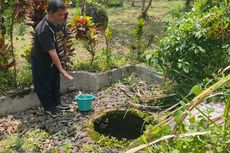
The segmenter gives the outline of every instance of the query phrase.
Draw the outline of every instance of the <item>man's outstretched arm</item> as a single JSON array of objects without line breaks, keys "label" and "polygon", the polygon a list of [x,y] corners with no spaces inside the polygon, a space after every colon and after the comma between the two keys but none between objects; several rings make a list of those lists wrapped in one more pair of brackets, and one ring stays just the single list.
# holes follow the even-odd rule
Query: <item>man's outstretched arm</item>
[{"label": "man's outstretched arm", "polygon": [[65,70],[64,70],[62,66],[59,58],[55,49],[53,49],[49,51],[49,54],[54,64],[62,75],[67,78],[71,80],[73,80],[74,79],[72,75],[71,75]]}]

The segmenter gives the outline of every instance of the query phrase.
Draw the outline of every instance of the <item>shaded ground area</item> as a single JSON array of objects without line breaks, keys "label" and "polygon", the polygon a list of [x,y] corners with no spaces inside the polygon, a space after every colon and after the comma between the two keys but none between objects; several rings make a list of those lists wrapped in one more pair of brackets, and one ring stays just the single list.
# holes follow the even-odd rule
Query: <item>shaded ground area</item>
[{"label": "shaded ground area", "polygon": [[[77,91],[63,95],[62,98],[62,102],[67,104],[72,108],[67,111],[63,111],[63,113],[57,117],[54,118],[44,113],[41,108],[35,108],[22,112],[12,115],[10,115],[0,118],[0,152],[4,152],[6,151],[13,150],[17,152],[31,152],[29,151],[38,152],[56,152],[54,151],[65,152],[66,149],[68,149],[72,152],[85,152],[84,147],[88,144],[98,144],[92,140],[87,133],[87,125],[92,117],[102,110],[127,108],[128,104],[131,100],[127,95],[122,92],[120,88],[121,86],[129,88],[129,84],[119,82],[113,86],[105,89],[96,93],[92,93],[97,96],[93,104],[94,110],[91,112],[78,112],[76,104],[74,97],[80,92]],[[146,90],[146,93],[151,90],[145,82],[139,80],[140,85],[136,84],[142,91]],[[118,151],[116,148],[112,150],[117,153]],[[44,135],[38,138],[37,135]],[[30,138],[28,140],[28,134]],[[104,148],[98,148],[100,150]]]},{"label": "shaded ground area", "polygon": [[[74,98],[80,91],[76,91],[63,95],[62,96],[62,102],[68,104],[71,108],[71,109],[54,118],[44,113],[41,108],[35,108],[12,115],[5,116],[0,118],[0,152],[39,152],[71,152],[75,153],[96,152],[123,152],[124,148],[117,148],[101,147],[98,142],[92,140],[87,131],[90,120],[100,112],[103,111],[113,109],[125,109],[133,107],[138,107],[132,97],[142,97],[143,101],[141,103],[142,106],[147,105],[146,97],[156,96],[162,92],[157,85],[151,85],[137,78],[131,76],[113,85],[96,93],[93,93],[96,97],[93,104],[94,110],[90,112],[78,112]],[[224,105],[218,104],[219,113],[220,114]],[[152,107],[146,107],[145,111],[151,111]],[[156,102],[151,102],[151,106],[158,105]],[[215,108],[215,103],[211,105]]]}]

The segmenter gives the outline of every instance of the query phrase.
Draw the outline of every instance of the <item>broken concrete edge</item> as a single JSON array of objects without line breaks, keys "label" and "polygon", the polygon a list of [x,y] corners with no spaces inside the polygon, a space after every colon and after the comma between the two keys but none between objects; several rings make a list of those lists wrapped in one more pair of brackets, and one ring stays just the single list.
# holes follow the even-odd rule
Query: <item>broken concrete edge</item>
[{"label": "broken concrete edge", "polygon": [[[75,71],[70,73],[76,78],[72,81],[66,79],[62,77],[61,78],[61,93],[66,93],[70,91],[77,90],[83,91],[86,92],[95,92],[99,90],[109,86],[117,81],[121,80],[124,76],[129,76],[134,73],[135,74],[143,80],[147,82],[151,82],[160,83],[162,79],[162,77],[160,73],[154,71],[147,67],[138,65],[137,66],[131,65],[132,66],[127,66],[122,68],[114,69],[110,71],[97,73],[82,71]],[[0,97],[0,115],[4,115],[9,114],[20,112],[30,108],[35,107],[40,105],[40,103],[36,94],[33,88],[25,88],[27,89],[22,89],[15,92],[6,96],[4,96]]]}]

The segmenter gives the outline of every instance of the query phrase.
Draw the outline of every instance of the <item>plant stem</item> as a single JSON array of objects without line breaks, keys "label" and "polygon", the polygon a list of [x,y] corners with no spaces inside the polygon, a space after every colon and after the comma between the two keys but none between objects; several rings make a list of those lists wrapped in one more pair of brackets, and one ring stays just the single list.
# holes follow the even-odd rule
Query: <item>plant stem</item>
[{"label": "plant stem", "polygon": [[[229,115],[230,103],[230,94],[229,92],[226,98],[226,105],[224,111],[224,122],[223,137],[224,142],[225,141],[226,131],[229,124],[229,120],[228,119]],[[223,142],[223,149],[224,151],[224,146],[225,146]]]},{"label": "plant stem", "polygon": [[16,60],[14,51],[13,40],[13,35],[14,21],[14,17],[12,14],[11,20],[10,35],[11,46],[11,50],[13,58],[14,68],[14,85],[16,89],[17,87],[17,82],[16,77],[17,79],[16,65]]},{"label": "plant stem", "polygon": [[211,93],[221,86],[227,82],[229,82],[230,80],[230,74],[225,77],[221,79],[217,82],[205,90],[200,94],[193,99],[187,107],[180,119],[178,123],[174,126],[172,134],[173,133],[174,135],[177,131],[177,125],[182,123],[186,117],[188,113],[189,112],[191,111],[199,104]]},{"label": "plant stem", "polygon": [[179,135],[167,135],[160,138],[156,140],[149,143],[138,146],[139,147],[132,148],[125,152],[126,153],[134,153],[143,149],[149,146],[157,143],[161,141],[170,139],[175,137],[182,138],[186,137],[195,136],[210,134],[212,132],[207,131],[209,132],[201,132],[187,133]]}]

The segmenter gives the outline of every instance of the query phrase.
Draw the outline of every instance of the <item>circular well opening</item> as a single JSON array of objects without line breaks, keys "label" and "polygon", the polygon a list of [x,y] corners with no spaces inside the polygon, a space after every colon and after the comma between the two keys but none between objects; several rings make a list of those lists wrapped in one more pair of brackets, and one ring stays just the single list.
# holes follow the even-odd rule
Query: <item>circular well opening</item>
[{"label": "circular well opening", "polygon": [[127,111],[116,111],[118,110],[114,111],[108,112],[106,114],[96,119],[93,124],[94,124],[94,130],[101,134],[106,135],[104,136],[114,137],[119,140],[125,139],[129,140],[138,138],[139,137],[143,134],[143,132],[145,129],[144,123],[145,123],[143,119],[134,112],[130,111],[126,112]]}]

